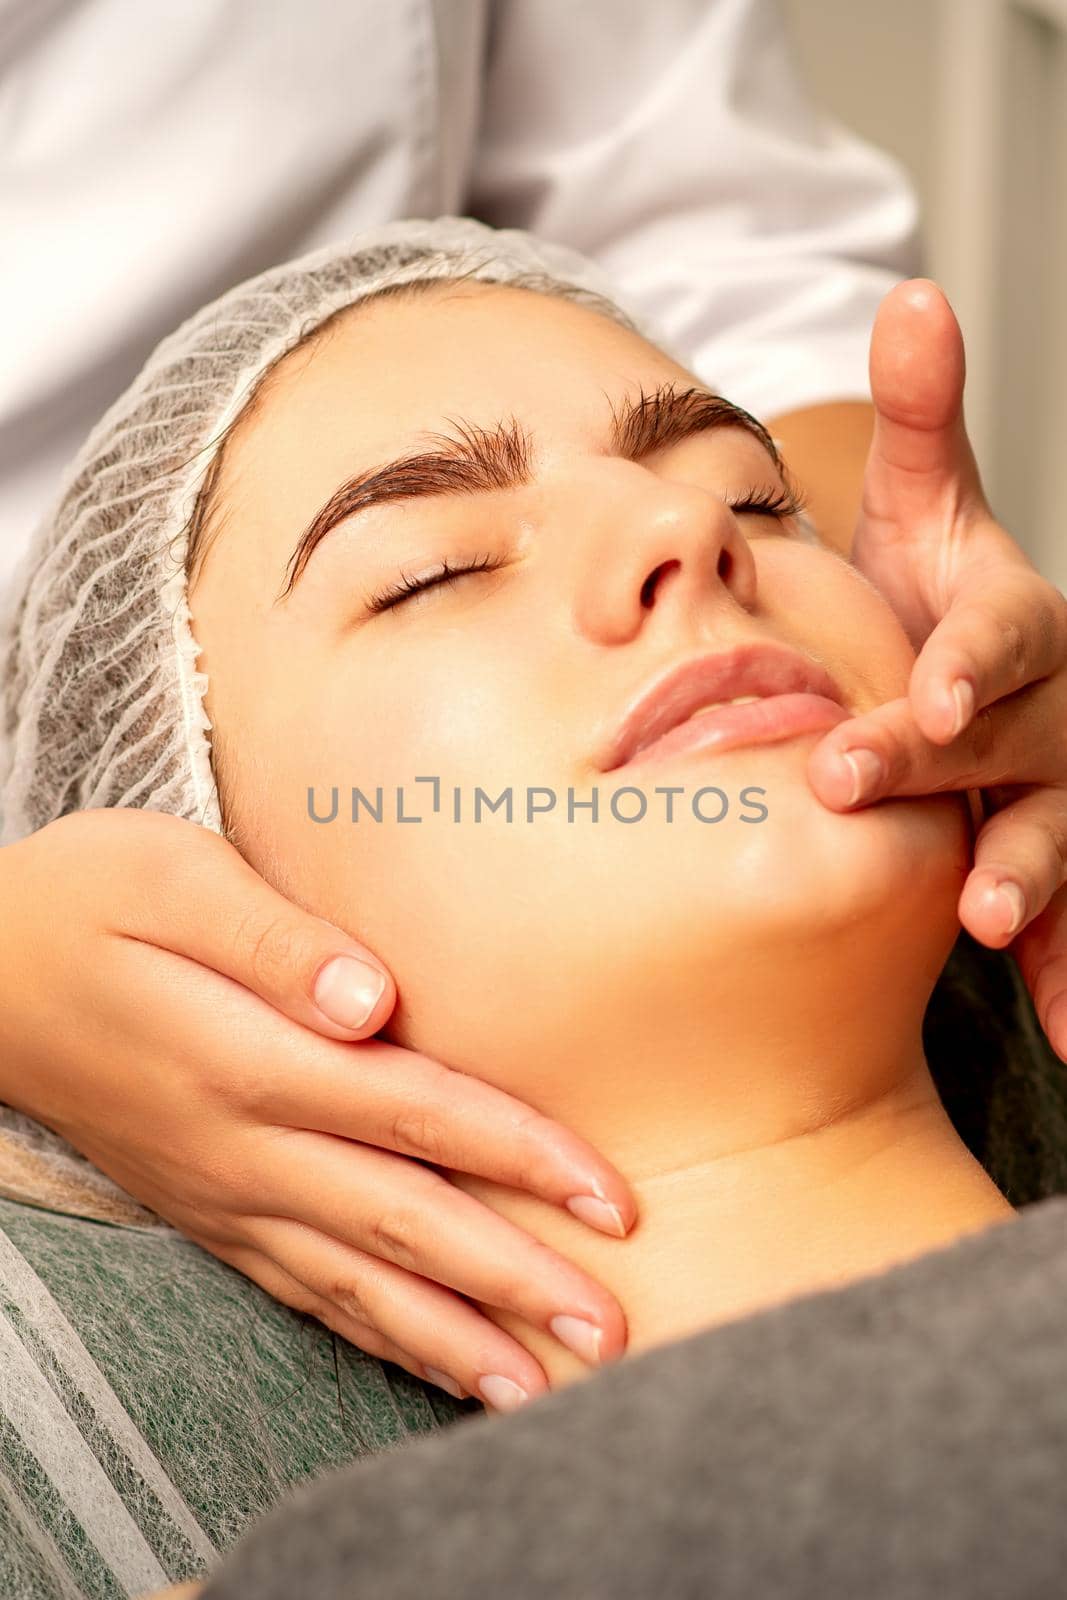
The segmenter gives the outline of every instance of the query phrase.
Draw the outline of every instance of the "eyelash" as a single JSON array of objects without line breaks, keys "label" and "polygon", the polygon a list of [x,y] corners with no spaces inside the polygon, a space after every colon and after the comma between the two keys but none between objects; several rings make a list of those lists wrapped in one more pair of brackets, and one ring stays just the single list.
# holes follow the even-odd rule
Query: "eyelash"
[{"label": "eyelash", "polygon": [[369,597],[366,608],[372,612],[384,611],[419,592],[443,585],[450,585],[459,577],[472,572],[493,570],[505,563],[500,559],[487,554],[471,561],[453,564],[446,559],[440,563],[437,571],[428,576],[414,578],[404,575],[398,583]]},{"label": "eyelash", "polygon": [[773,516],[780,521],[794,515],[798,515],[806,509],[806,503],[802,497],[784,489],[752,489],[740,500],[726,502],[735,514],[760,514]]},{"label": "eyelash", "polygon": [[[475,572],[496,570],[506,563],[488,554],[469,561],[454,564],[446,559],[441,562],[437,571],[428,576],[414,577],[403,575],[399,582],[369,597],[366,603],[369,612],[378,613],[392,608],[417,593],[441,586],[451,586],[459,577]],[[780,521],[805,510],[805,502],[798,496],[787,490],[751,489],[739,500],[726,502],[735,515],[754,514],[769,515]]]}]

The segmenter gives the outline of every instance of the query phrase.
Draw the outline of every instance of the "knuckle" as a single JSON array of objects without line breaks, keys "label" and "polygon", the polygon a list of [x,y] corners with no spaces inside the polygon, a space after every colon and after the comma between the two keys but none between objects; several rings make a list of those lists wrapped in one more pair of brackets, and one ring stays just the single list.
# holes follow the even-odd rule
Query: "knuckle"
[{"label": "knuckle", "polygon": [[493,1303],[539,1321],[546,1321],[551,1308],[556,1309],[561,1296],[585,1295],[586,1285],[585,1275],[541,1241],[528,1237],[524,1242],[524,1247],[513,1252],[512,1258],[501,1266],[494,1276]]},{"label": "knuckle", "polygon": [[293,1310],[304,1316],[313,1316],[321,1318],[323,1307],[320,1298],[302,1285],[283,1286],[277,1290],[278,1297]]},{"label": "knuckle", "polygon": [[248,969],[255,982],[264,988],[271,988],[300,968],[305,951],[305,942],[291,918],[283,913],[270,917],[265,923],[257,910],[248,914],[240,924],[237,937],[238,948],[243,950]]},{"label": "knuckle", "polygon": [[1031,897],[1055,890],[1063,881],[1067,868],[1067,807],[1061,805],[1033,810],[1023,801],[1018,801],[998,813],[991,827],[990,862],[1012,863],[1008,870],[1024,879]]},{"label": "knuckle", "polygon": [[174,814],[131,807],[99,809],[83,813],[87,829],[91,829],[94,842],[111,844],[131,852],[138,864],[156,866],[159,851],[180,848],[195,836],[194,831],[209,837],[209,830],[196,830],[196,824]]},{"label": "knuckle", "polygon": [[[245,1132],[258,1123],[257,1132],[268,1130],[273,1107],[261,1068],[245,1054],[229,1055],[220,1050],[188,1056],[185,1065],[186,1077],[193,1097],[203,1116],[209,1111],[232,1128],[239,1127]],[[255,1182],[249,1191],[242,1178],[241,1193],[255,1192]],[[235,1185],[238,1177],[234,1173],[231,1179]]]},{"label": "knuckle", "polygon": [[1029,675],[1029,653],[1027,645],[1027,636],[1022,626],[1013,618],[1004,618],[1000,624],[1000,644],[1003,652],[1011,667],[1013,677],[1020,683],[1024,682]]},{"label": "knuckle", "polygon": [[542,1296],[538,1294],[536,1287],[529,1279],[509,1273],[496,1281],[492,1302],[500,1308],[523,1314],[534,1307],[534,1315],[537,1320],[546,1321],[549,1313],[542,1303]]},{"label": "knuckle", "polygon": [[1067,644],[1067,596],[1049,582],[1043,582],[1033,604],[1034,626],[1040,640],[1042,655],[1044,659],[1054,656],[1058,650],[1062,654]]},{"label": "knuckle", "polygon": [[257,1177],[253,1163],[251,1167],[230,1144],[223,1150],[199,1151],[194,1165],[186,1168],[188,1182],[196,1188],[202,1203],[213,1213],[226,1215],[240,1214],[257,1193]]},{"label": "knuckle", "polygon": [[403,1154],[415,1155],[432,1162],[442,1161],[448,1151],[449,1143],[445,1129],[438,1117],[428,1111],[415,1108],[405,1108],[393,1114],[390,1124],[390,1135],[392,1147]]},{"label": "knuckle", "polygon": [[410,1271],[416,1270],[419,1255],[418,1244],[419,1226],[417,1220],[408,1213],[396,1211],[386,1213],[374,1219],[370,1226],[368,1247],[372,1254],[382,1259],[388,1260]]},{"label": "knuckle", "polygon": [[501,1162],[501,1181],[506,1181],[509,1186],[522,1191],[529,1191],[541,1187],[545,1180],[545,1165],[539,1157],[538,1153],[527,1144],[525,1138],[520,1138],[513,1148],[507,1152]]},{"label": "knuckle", "polygon": [[510,1165],[513,1178],[518,1187],[527,1188],[547,1175],[552,1156],[562,1153],[559,1127],[552,1119],[539,1111],[530,1110],[515,1117],[513,1125],[514,1153]]},{"label": "knuckle", "polygon": [[219,1051],[194,1060],[190,1067],[190,1075],[199,1095],[212,1104],[226,1116],[248,1127],[254,1124],[256,1135],[270,1142],[270,1154],[286,1158],[290,1136],[299,1137],[305,1130],[286,1127],[284,1120],[287,1103],[279,1092],[278,1074],[271,1060],[253,1060],[244,1052],[232,1057]]},{"label": "knuckle", "polygon": [[509,1186],[527,1192],[539,1189],[542,1184],[542,1173],[540,1165],[535,1159],[520,1152],[507,1163],[507,1179]]},{"label": "knuckle", "polygon": [[334,1306],[358,1322],[368,1325],[373,1325],[373,1319],[368,1302],[368,1296],[364,1285],[356,1281],[349,1274],[345,1276],[329,1280],[323,1289],[322,1295],[328,1305]]},{"label": "knuckle", "polygon": [[1049,848],[1053,876],[1058,887],[1067,871],[1067,811],[1061,808],[1056,811],[1054,815],[1049,818],[1045,835]]},{"label": "knuckle", "polygon": [[138,867],[143,853],[137,849],[142,836],[137,813],[131,810],[123,811],[102,809],[69,812],[56,818],[20,842],[26,851],[43,856],[50,869],[60,878],[69,866],[75,881],[86,879],[103,881],[113,877],[117,855],[121,854],[124,875]]},{"label": "knuckle", "polygon": [[974,759],[976,772],[987,764],[996,744],[997,726],[992,707],[984,707],[976,713],[971,725],[970,736],[970,745]]},{"label": "knuckle", "polygon": [[523,1108],[516,1111],[512,1124],[512,1130],[518,1142],[528,1150],[535,1147],[540,1148],[556,1136],[558,1128],[551,1118],[541,1111],[531,1108]]},{"label": "knuckle", "polygon": [[73,811],[57,817],[29,836],[31,840],[43,845],[47,841],[55,848],[77,850],[99,833],[101,825],[96,819],[103,814],[93,811]]}]

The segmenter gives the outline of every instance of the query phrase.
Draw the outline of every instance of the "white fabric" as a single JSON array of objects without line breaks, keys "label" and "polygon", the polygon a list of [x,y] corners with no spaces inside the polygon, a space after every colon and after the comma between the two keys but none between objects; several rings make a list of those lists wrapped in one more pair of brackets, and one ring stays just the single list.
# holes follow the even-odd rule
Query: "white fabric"
[{"label": "white fabric", "polygon": [[4,306],[0,394],[0,587],[56,493],[63,469],[100,415],[134,378],[154,344],[185,317],[241,279],[391,218],[465,213],[567,244],[600,261],[631,306],[656,317],[700,376],[760,416],[829,398],[866,397],[868,336],[876,304],[895,279],[916,269],[916,201],[898,166],[814,112],[799,85],[774,0],[291,0],[0,0],[0,306]]}]

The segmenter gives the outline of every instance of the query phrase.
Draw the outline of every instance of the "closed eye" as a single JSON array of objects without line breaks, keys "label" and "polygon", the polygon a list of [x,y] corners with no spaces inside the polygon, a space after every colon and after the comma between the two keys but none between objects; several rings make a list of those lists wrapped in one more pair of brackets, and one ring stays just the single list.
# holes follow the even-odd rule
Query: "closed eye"
[{"label": "closed eye", "polygon": [[793,491],[781,488],[752,490],[739,499],[726,502],[735,515],[757,514],[772,517],[778,520],[801,514],[806,508],[803,498]]},{"label": "closed eye", "polygon": [[478,557],[472,560],[453,563],[446,559],[430,570],[413,576],[405,574],[396,584],[368,597],[365,607],[372,613],[378,613],[394,607],[418,593],[444,585],[452,585],[462,576],[473,573],[494,570],[505,564],[502,559],[487,555]]},{"label": "closed eye", "polygon": [[[495,570],[506,563],[501,559],[486,555],[468,561],[452,562],[446,559],[427,572],[414,575],[404,574],[398,582],[368,597],[366,604],[367,610],[374,614],[393,608],[417,594],[442,586],[452,586],[461,577],[478,572]],[[736,515],[763,515],[781,521],[804,512],[806,502],[795,492],[781,488],[771,489],[749,490],[741,498],[725,502]]]}]

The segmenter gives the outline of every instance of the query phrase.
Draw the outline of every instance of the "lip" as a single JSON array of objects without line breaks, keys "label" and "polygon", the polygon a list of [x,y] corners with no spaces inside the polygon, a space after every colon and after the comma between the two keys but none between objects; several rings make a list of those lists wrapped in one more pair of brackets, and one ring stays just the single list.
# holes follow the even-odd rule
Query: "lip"
[{"label": "lip", "polygon": [[[638,760],[659,759],[687,750],[704,749],[724,750],[740,745],[768,743],[833,726],[851,715],[839,686],[823,666],[786,647],[753,642],[683,662],[655,678],[629,705],[601,750],[598,766],[606,772]],[[761,695],[761,700],[741,706],[726,705],[692,716],[703,704],[748,695]]]}]

